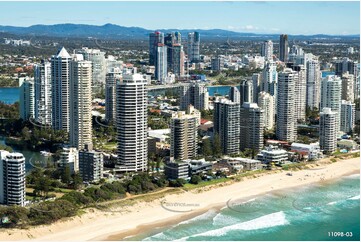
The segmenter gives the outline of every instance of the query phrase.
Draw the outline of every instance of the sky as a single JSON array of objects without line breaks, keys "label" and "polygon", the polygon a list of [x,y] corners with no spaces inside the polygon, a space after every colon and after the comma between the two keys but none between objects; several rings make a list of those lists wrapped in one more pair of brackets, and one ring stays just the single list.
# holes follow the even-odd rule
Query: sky
[{"label": "sky", "polygon": [[219,1],[215,2],[174,2],[166,1],[150,2],[145,2],[0,2],[0,25],[23,26],[28,26],[36,24],[50,24],[69,23],[99,25],[110,23],[125,26],[131,26],[142,27],[150,30],[171,28],[176,29],[211,29],[215,28],[243,32],[255,33],[320,34],[332,34],[336,35],[353,34],[360,34],[360,1],[347,2],[343,1],[324,2],[272,2],[268,1],[248,2]]}]

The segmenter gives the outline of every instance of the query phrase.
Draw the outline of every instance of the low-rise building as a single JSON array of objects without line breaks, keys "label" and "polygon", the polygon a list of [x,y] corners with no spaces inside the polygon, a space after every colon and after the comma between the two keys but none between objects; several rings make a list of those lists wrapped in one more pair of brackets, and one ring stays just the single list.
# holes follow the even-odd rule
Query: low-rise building
[{"label": "low-rise building", "polygon": [[345,149],[349,151],[354,150],[355,150],[359,147],[358,146],[356,142],[352,140],[343,139],[337,142],[337,147],[341,149]]},{"label": "low-rise building", "polygon": [[267,146],[269,147],[265,147],[257,156],[257,160],[261,161],[264,164],[269,164],[274,163],[281,164],[285,163],[288,159],[288,153],[287,151],[274,146]]},{"label": "low-rise building", "polygon": [[210,170],[212,170],[212,163],[210,162],[206,162],[205,159],[201,159],[199,160],[185,160],[185,162],[189,163],[190,167],[190,176],[195,175],[199,175],[205,173]]},{"label": "low-rise building", "polygon": [[91,145],[86,145],[84,150],[80,150],[79,153],[79,171],[83,181],[91,182],[98,181],[102,178],[103,178],[103,154],[99,152],[93,151]]},{"label": "low-rise building", "polygon": [[318,159],[322,157],[322,153],[320,149],[319,143],[313,143],[309,144],[297,143],[293,142],[291,146],[291,152],[296,152],[300,154],[305,158],[309,160],[313,160]]},{"label": "low-rise building", "polygon": [[257,170],[261,168],[261,161],[247,158],[237,157],[228,157],[230,158],[225,158],[224,161],[226,161],[233,169],[238,170],[248,171]]},{"label": "low-rise building", "polygon": [[179,179],[185,179],[185,180],[189,178],[189,164],[186,162],[168,162],[164,167],[164,171],[167,178],[168,179],[172,180]]}]

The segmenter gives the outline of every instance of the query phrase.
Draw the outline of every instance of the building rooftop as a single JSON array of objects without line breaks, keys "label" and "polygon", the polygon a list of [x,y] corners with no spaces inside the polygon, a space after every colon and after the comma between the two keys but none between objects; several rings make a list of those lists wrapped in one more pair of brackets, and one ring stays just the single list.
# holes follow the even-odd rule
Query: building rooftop
[{"label": "building rooftop", "polygon": [[69,58],[71,57],[67,51],[63,46],[58,52],[56,55],[56,57],[60,57]]}]

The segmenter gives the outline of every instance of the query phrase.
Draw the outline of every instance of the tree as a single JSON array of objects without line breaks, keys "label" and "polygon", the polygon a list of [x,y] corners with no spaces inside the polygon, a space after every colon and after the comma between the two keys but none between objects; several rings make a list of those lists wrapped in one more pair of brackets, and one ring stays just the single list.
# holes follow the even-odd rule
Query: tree
[{"label": "tree", "polygon": [[246,148],[243,152],[244,156],[247,157],[251,158],[252,157],[253,158],[255,154],[255,153],[254,149]]},{"label": "tree", "polygon": [[193,175],[191,178],[190,183],[193,184],[197,184],[202,181],[201,177],[197,175]]},{"label": "tree", "polygon": [[220,137],[218,133],[216,133],[213,139],[213,152],[214,156],[218,157],[221,156],[222,152],[222,149]]},{"label": "tree", "polygon": [[169,186],[172,187],[183,187],[183,186],[186,182],[184,179],[180,178],[179,178],[175,180],[170,180],[169,182]]},{"label": "tree", "polygon": [[43,175],[37,179],[35,183],[34,191],[35,195],[39,195],[45,197],[47,196],[49,191],[51,187],[51,181],[48,176]]},{"label": "tree", "polygon": [[69,185],[71,180],[71,175],[69,166],[65,166],[63,170],[62,169],[61,180],[62,182]]},{"label": "tree", "polygon": [[208,139],[204,139],[202,142],[202,153],[204,157],[207,157],[211,155],[212,153],[212,149],[210,140],[207,138]]},{"label": "tree", "polygon": [[24,127],[22,130],[21,134],[23,139],[26,141],[29,141],[31,137],[30,131],[28,127]]},{"label": "tree", "polygon": [[72,176],[73,184],[73,188],[75,189],[79,189],[79,188],[82,184],[83,181],[82,178],[78,172],[74,173]]},{"label": "tree", "polygon": [[5,150],[9,152],[13,152],[13,149],[9,146],[4,145],[0,144],[0,150]]}]

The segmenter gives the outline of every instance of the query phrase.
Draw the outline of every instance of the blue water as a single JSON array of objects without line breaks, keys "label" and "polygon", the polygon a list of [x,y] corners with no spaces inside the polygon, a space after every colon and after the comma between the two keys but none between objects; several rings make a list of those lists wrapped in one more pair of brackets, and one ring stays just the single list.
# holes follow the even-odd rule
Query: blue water
[{"label": "blue water", "polygon": [[[161,228],[149,233],[127,238],[127,240],[149,240],[168,241],[172,240],[213,241],[229,240],[256,241],[268,240],[272,241],[299,240],[345,240],[358,241],[360,237],[360,175],[349,176],[328,184],[319,184],[296,189],[268,194],[245,202],[237,201],[229,201],[227,206],[219,211],[211,210],[196,217],[166,228]],[[329,232],[343,232],[344,236],[336,237],[330,236]]]},{"label": "blue water", "polygon": [[[14,152],[18,152],[23,154],[25,158],[25,168],[27,173],[36,167],[41,168],[46,166],[48,162],[51,163],[53,161],[51,156],[47,157],[41,155],[40,152],[37,152],[26,149],[20,147],[8,145],[12,148]],[[6,145],[5,142],[5,138],[2,136],[0,136],[0,144],[2,145]]]},{"label": "blue water", "polygon": [[215,94],[223,96],[226,95],[228,95],[229,91],[231,87],[232,86],[211,86],[207,87],[209,95],[210,96],[215,96]]},{"label": "blue water", "polygon": [[0,102],[3,102],[7,104],[12,104],[19,100],[19,88],[15,87],[16,88],[0,88]]}]

